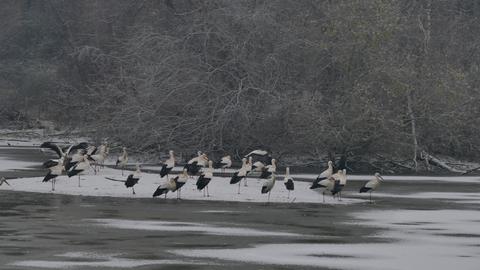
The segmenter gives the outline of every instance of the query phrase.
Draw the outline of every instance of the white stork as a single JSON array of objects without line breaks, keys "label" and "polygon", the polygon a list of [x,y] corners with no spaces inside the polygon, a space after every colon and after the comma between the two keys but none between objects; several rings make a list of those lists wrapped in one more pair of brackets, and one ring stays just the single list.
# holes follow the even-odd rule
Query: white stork
[{"label": "white stork", "polygon": [[202,167],[206,167],[208,163],[208,158],[206,154],[199,151],[197,157],[195,157],[188,161],[184,168],[186,168],[189,175],[197,175]]},{"label": "white stork", "polygon": [[128,176],[125,182],[125,186],[128,188],[132,187],[132,191],[134,195],[136,194],[134,189],[134,185],[135,185],[139,182],[141,175],[140,165],[137,164],[136,167],[136,171],[129,175]]},{"label": "white stork", "polygon": [[183,172],[174,178],[174,181],[176,185],[174,190],[172,190],[177,192],[177,199],[181,199],[181,189],[186,183],[189,177],[186,169],[183,169]]},{"label": "white stork", "polygon": [[269,202],[271,190],[272,190],[275,184],[275,177],[276,179],[275,173],[272,173],[267,180],[266,180],[262,186],[261,193],[263,194],[268,193],[268,198],[267,202]]},{"label": "white stork", "polygon": [[88,144],[84,142],[74,145],[73,144],[69,146],[63,148],[59,146],[52,142],[45,142],[40,145],[41,150],[43,151],[45,149],[49,149],[53,151],[58,155],[58,159],[63,158],[61,157],[65,158],[69,155],[75,150],[80,149],[86,149],[88,146]]},{"label": "white stork", "polygon": [[173,178],[172,178],[161,184],[160,185],[156,190],[153,195],[153,197],[162,196],[160,195],[165,194],[165,199],[167,198],[167,194],[170,190],[171,191],[173,192],[176,188],[176,184]]},{"label": "white stork", "polygon": [[42,182],[47,182],[51,180],[52,186],[52,191],[55,191],[55,187],[56,179],[58,176],[62,175],[65,169],[64,164],[64,157],[61,158],[57,160],[50,160],[44,163],[43,166],[48,169],[49,169],[49,173],[45,176]]},{"label": "white stork", "polygon": [[370,196],[370,203],[372,203],[372,199],[371,195],[373,191],[375,191],[378,186],[380,185],[381,181],[384,181],[384,178],[379,174],[381,173],[376,172],[373,179],[364,184],[362,187],[359,192],[362,193],[364,193],[369,192]]},{"label": "white stork", "polygon": [[320,189],[322,192],[323,198],[323,202],[325,202],[325,192],[327,191],[331,192],[334,190],[335,184],[335,180],[333,177],[329,177],[329,178],[321,180],[316,184],[316,188],[320,188]]},{"label": "white stork", "polygon": [[320,181],[322,181],[331,177],[333,173],[333,163],[332,161],[328,161],[328,168],[319,175],[313,182],[310,188],[311,189],[321,188],[325,186],[322,185],[319,185]]},{"label": "white stork", "polygon": [[247,164],[247,160],[248,159],[244,158],[242,160],[242,166],[238,171],[234,173],[230,181],[230,184],[237,184],[238,182],[238,194],[240,194],[240,188],[241,180],[246,177],[246,176],[248,172]]},{"label": "white stork", "polygon": [[292,177],[290,176],[290,172],[289,167],[286,167],[286,173],[284,179],[284,184],[287,190],[288,190],[288,194],[287,199],[289,199],[290,192],[294,190],[294,181]]},{"label": "white stork", "polygon": [[259,156],[265,156],[269,153],[267,151],[263,150],[262,150],[256,149],[258,150],[254,150],[247,154],[245,157],[248,157],[256,155]]},{"label": "white stork", "polygon": [[265,167],[265,164],[264,163],[260,161],[257,161],[252,164],[252,171],[258,172],[262,172]]},{"label": "white stork", "polygon": [[271,163],[271,157],[266,150],[255,150],[245,155],[245,158],[249,158],[251,157],[253,161],[252,166],[252,170],[254,171],[261,172],[266,165],[267,164]]},{"label": "white stork", "polygon": [[67,173],[67,174],[69,178],[73,176],[78,175],[78,184],[79,188],[81,186],[80,181],[80,174],[89,169],[90,166],[89,157],[88,155],[84,155],[82,160],[80,161],[70,169]]},{"label": "white stork", "polygon": [[[209,197],[210,196],[208,190],[208,185],[213,177],[213,163],[210,159],[210,161],[208,161],[208,168],[204,170],[200,176],[199,177],[196,184],[198,190],[203,190],[206,188],[207,197]],[[204,197],[205,195],[205,190],[204,192]]]},{"label": "white stork", "polygon": [[260,176],[261,179],[265,179],[272,175],[272,174],[276,172],[276,161],[277,160],[273,159],[271,160],[271,164],[264,167]]},{"label": "white stork", "polygon": [[334,195],[338,194],[338,200],[341,201],[341,192],[347,182],[347,178],[346,169],[342,169],[344,170],[339,170],[336,174],[332,175],[332,179],[333,177],[335,181],[334,189],[332,191],[332,195]]},{"label": "white stork", "polygon": [[252,172],[253,166],[253,160],[252,156],[250,156],[247,163],[246,164],[246,174],[244,178],[244,185],[245,187],[249,186],[247,184],[248,175]]},{"label": "white stork", "polygon": [[94,151],[89,157],[91,161],[94,161],[95,169],[94,167],[94,171],[95,175],[98,171],[97,170],[97,166],[102,167],[103,169],[105,160],[107,158],[108,152],[107,147],[105,144],[101,144],[99,148],[96,149],[99,151]]},{"label": "white stork", "polygon": [[222,158],[220,162],[220,164],[222,171],[222,172],[226,172],[225,171],[226,168],[230,168],[232,165],[232,160],[230,155],[229,155],[222,157]]},{"label": "white stork", "polygon": [[128,162],[128,157],[127,148],[125,147],[122,148],[122,153],[117,159],[115,167],[116,167],[120,166],[122,171],[122,177],[124,174],[124,169]]},{"label": "white stork", "polygon": [[175,161],[174,152],[175,151],[171,150],[169,152],[169,159],[166,160],[163,165],[160,172],[160,177],[162,178],[166,175],[168,179],[168,176],[171,171],[174,167],[175,165]]},{"label": "white stork", "polygon": [[65,170],[65,171],[69,172],[68,171],[79,162],[83,160],[84,156],[85,155],[89,152],[88,151],[84,149],[77,149],[77,151],[66,158],[64,162]]}]

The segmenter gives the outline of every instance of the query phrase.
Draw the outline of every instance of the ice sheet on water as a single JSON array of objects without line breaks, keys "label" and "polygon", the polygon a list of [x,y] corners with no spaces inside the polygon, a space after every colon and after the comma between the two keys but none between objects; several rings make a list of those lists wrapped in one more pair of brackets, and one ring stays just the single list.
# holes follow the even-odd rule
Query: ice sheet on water
[{"label": "ice sheet on water", "polygon": [[76,268],[93,267],[122,268],[129,268],[153,265],[181,265],[186,264],[190,265],[195,264],[206,264],[197,262],[181,260],[152,260],[132,259],[120,258],[118,254],[101,254],[89,252],[70,252],[68,253],[60,254],[56,257],[68,258],[72,260],[30,260],[18,261],[9,265],[15,266],[54,269]]},{"label": "ice sheet on water", "polygon": [[220,213],[244,213],[244,211],[240,211],[226,210],[202,210],[204,211],[199,211],[199,213],[215,213],[213,214]]},{"label": "ice sheet on water", "polygon": [[[397,181],[403,182],[407,181],[416,182],[432,181],[439,182],[452,182],[475,183],[480,183],[480,176],[399,176],[393,175],[391,176],[383,176],[385,183]],[[373,179],[373,175],[348,175],[348,181],[368,181]],[[292,174],[291,176],[294,178],[311,179],[315,179],[318,175],[308,174]]]},{"label": "ice sheet on water", "polygon": [[8,159],[3,157],[0,157],[0,171],[4,171],[21,170],[27,170],[32,168],[29,168],[33,166],[37,166],[40,164],[33,162],[21,161]]},{"label": "ice sheet on water", "polygon": [[480,243],[480,211],[470,210],[382,210],[380,211],[370,211],[357,213],[355,216],[358,220],[358,224],[398,231],[410,236],[413,234],[428,235],[448,234],[455,235],[477,235],[479,245]]},{"label": "ice sheet on water", "polygon": [[[422,192],[407,194],[397,194],[387,193],[375,192],[373,196],[376,197],[397,198],[426,199],[433,199],[450,200],[454,201],[458,203],[463,203],[476,204],[480,203],[480,193],[472,192]],[[356,196],[361,196],[367,198],[370,194],[365,193],[363,194],[359,194]]]},{"label": "ice sheet on water", "polygon": [[93,219],[92,221],[97,223],[100,225],[108,227],[122,229],[145,230],[157,231],[178,232],[197,232],[202,234],[215,235],[235,236],[254,237],[299,237],[304,235],[294,233],[269,231],[240,227],[233,224],[228,224],[228,226],[219,226],[200,223],[180,222],[160,221],[138,220],[110,219]]},{"label": "ice sheet on water", "polygon": [[480,260],[471,247],[462,247],[448,246],[440,247],[436,244],[422,243],[382,243],[378,244],[278,244],[262,245],[249,248],[237,249],[226,249],[178,250],[173,252],[179,255],[198,258],[211,258],[223,260],[239,261],[260,264],[313,266],[340,269],[381,270],[428,269],[445,270],[450,269],[477,270]]},{"label": "ice sheet on water", "polygon": [[237,261],[259,264],[313,266],[341,269],[379,270],[424,269],[446,270],[451,269],[467,269],[476,270],[480,264],[480,236],[478,231],[480,211],[460,210],[440,210],[434,211],[412,210],[390,210],[386,211],[369,211],[353,214],[358,221],[358,225],[378,228],[378,232],[375,236],[381,239],[382,243],[338,244],[269,244],[237,249],[194,249],[172,250],[174,254],[190,257]]}]

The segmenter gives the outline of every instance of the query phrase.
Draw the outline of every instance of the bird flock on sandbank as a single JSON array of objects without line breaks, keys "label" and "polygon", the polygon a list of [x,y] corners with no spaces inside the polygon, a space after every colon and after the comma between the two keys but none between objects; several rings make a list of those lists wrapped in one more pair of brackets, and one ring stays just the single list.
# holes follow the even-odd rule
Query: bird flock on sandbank
[{"label": "bird flock on sandbank", "polygon": [[[78,187],[82,186],[80,175],[86,173],[91,167],[95,175],[102,169],[109,154],[108,144],[104,143],[97,147],[86,143],[75,144],[63,147],[51,142],[46,142],[40,145],[40,149],[49,149],[55,152],[59,158],[47,160],[42,166],[48,169],[48,174],[44,177],[43,182],[51,182],[53,192],[55,188],[55,183],[58,176],[66,175],[70,178],[76,176],[78,177]],[[185,163],[181,172],[171,177],[172,171],[177,164],[174,151],[170,149],[168,159],[163,160],[159,175],[163,181],[153,192],[152,197],[166,196],[168,192],[177,192],[177,198],[181,199],[181,190],[188,180],[196,177],[196,187],[206,197],[210,196],[208,187],[214,175],[214,167],[224,172],[234,164],[230,155],[225,155],[216,163],[208,158],[207,154],[200,151],[192,158]],[[248,178],[258,177],[264,181],[259,193],[268,195],[266,202],[270,202],[270,195],[277,179],[277,161],[265,150],[254,150],[244,156],[241,161],[241,167],[235,170],[230,179],[230,185],[237,185],[236,192],[240,195],[242,188],[248,188]],[[347,182],[347,171],[345,166],[335,166],[334,161],[328,161],[327,168],[315,178],[309,188],[321,191],[324,203],[326,194],[330,194],[338,200],[342,200],[342,192]],[[135,194],[135,187],[141,180],[141,166],[137,163],[136,170],[123,179],[105,178],[109,180],[124,182],[125,186],[132,189],[132,193]],[[376,190],[384,179],[377,171],[372,179],[364,184],[358,192],[363,193],[370,193],[370,202],[372,202],[371,193]],[[128,161],[127,147],[122,147],[122,151],[115,162],[115,168],[121,169],[123,177]],[[290,199],[290,192],[295,190],[295,182],[290,173],[290,168],[286,166],[283,183]],[[9,183],[2,179],[0,184]]]}]

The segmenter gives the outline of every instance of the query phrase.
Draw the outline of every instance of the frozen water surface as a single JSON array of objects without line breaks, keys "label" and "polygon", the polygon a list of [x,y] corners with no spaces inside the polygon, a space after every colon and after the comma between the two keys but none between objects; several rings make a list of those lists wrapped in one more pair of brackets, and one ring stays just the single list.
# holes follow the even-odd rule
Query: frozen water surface
[{"label": "frozen water surface", "polygon": [[215,235],[234,236],[263,237],[267,236],[270,237],[274,236],[279,237],[296,237],[301,236],[300,234],[280,232],[256,230],[247,228],[242,228],[235,224],[229,224],[229,226],[214,226],[206,224],[196,223],[178,222],[156,221],[130,220],[100,219],[96,220],[91,220],[104,226],[122,229],[143,230],[161,231],[170,232],[195,232],[205,234]]},{"label": "frozen water surface", "polygon": [[[478,207],[480,184],[477,177],[417,177],[387,176],[385,181],[373,195],[374,203],[368,203],[368,194],[358,194],[358,188],[372,176],[351,176],[340,202],[327,195],[324,204],[320,192],[308,190],[309,182],[296,181],[296,189],[288,200],[281,176],[272,192],[271,202],[266,204],[266,195],[259,194],[262,182],[254,178],[249,180],[248,187],[241,186],[241,195],[237,194],[237,186],[228,185],[228,178],[214,177],[210,187],[211,198],[195,190],[194,180],[189,180],[182,193],[182,200],[176,200],[176,194],[169,193],[167,199],[150,197],[162,179],[155,174],[145,173],[137,186],[135,195],[120,182],[108,181],[105,177],[122,178],[121,172],[111,169],[103,169],[99,175],[84,175],[78,189],[78,178],[60,177],[55,192],[50,191],[51,185],[40,182],[45,172],[37,169],[46,156],[37,149],[13,149],[0,147],[0,175],[23,178],[10,180],[12,187],[0,185],[0,269],[181,269],[272,269],[436,269],[477,269],[480,264],[480,211]],[[305,175],[306,181],[316,175]],[[17,170],[6,171],[14,166]]]},{"label": "frozen water surface", "polygon": [[372,236],[385,239],[386,243],[336,244],[272,244],[236,249],[205,249],[175,250],[171,252],[181,255],[196,258],[209,258],[265,264],[317,266],[321,267],[347,269],[473,269],[477,269],[480,262],[480,235],[479,226],[480,211],[433,210],[427,211],[405,210],[397,211],[369,211],[359,214],[354,214],[355,218],[361,221],[356,224],[379,228],[378,232]]},{"label": "frozen water surface", "polygon": [[168,260],[142,260],[119,258],[118,255],[105,255],[88,253],[78,252],[67,253],[58,255],[58,257],[65,257],[71,260],[59,261],[39,260],[19,261],[11,264],[12,266],[25,267],[56,269],[92,267],[99,268],[97,267],[118,268],[134,268],[142,266],[155,265],[166,265],[199,264],[192,261]]}]

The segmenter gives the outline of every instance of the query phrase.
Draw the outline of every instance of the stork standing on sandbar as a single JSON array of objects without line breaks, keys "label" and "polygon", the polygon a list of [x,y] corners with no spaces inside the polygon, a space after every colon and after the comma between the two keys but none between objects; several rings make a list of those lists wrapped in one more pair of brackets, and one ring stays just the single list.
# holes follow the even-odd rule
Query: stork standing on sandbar
[{"label": "stork standing on sandbar", "polygon": [[370,196],[370,203],[372,203],[372,192],[376,190],[376,188],[380,185],[381,181],[384,181],[384,178],[379,174],[381,173],[376,172],[374,176],[374,179],[369,181],[361,188],[359,192],[362,193],[364,193],[369,192]]},{"label": "stork standing on sandbar", "polygon": [[244,158],[242,160],[242,166],[238,171],[234,173],[232,177],[231,176],[230,184],[237,184],[238,182],[238,192],[236,193],[240,194],[240,190],[241,180],[246,177],[247,173],[248,173],[247,169],[247,160],[248,159]]},{"label": "stork standing on sandbar", "polygon": [[67,173],[67,174],[69,178],[74,176],[77,175],[78,175],[78,187],[82,187],[81,186],[80,180],[81,182],[80,174],[87,170],[90,166],[89,157],[88,155],[84,155],[82,160],[80,161],[70,169]]},{"label": "stork standing on sandbar", "polygon": [[141,176],[140,165],[137,164],[136,167],[136,171],[128,176],[125,182],[125,186],[128,188],[132,187],[132,194],[134,195],[136,194],[134,188],[134,187],[139,181]]},{"label": "stork standing on sandbar", "polygon": [[204,198],[205,196],[205,188],[206,190],[207,197],[210,197],[208,187],[208,185],[213,177],[213,163],[210,159],[210,161],[208,161],[208,167],[199,177],[196,184],[199,191],[204,190]]},{"label": "stork standing on sandbar", "polygon": [[289,199],[290,192],[294,190],[294,181],[292,177],[290,176],[290,172],[289,167],[286,167],[286,173],[284,179],[284,184],[287,190],[288,190],[288,194],[287,199]]},{"label": "stork standing on sandbar", "polygon": [[175,151],[171,150],[169,152],[169,159],[166,160],[163,165],[160,172],[160,177],[162,178],[165,176],[169,177],[169,174],[174,167],[175,165],[175,161],[174,152]]},{"label": "stork standing on sandbar", "polygon": [[198,151],[198,156],[193,158],[192,159],[188,161],[184,168],[186,168],[189,175],[193,176],[198,174],[199,173],[201,168],[204,167],[206,167],[208,163],[208,158],[206,154],[201,152],[202,151]]},{"label": "stork standing on sandbar", "polygon": [[244,157],[248,159],[251,157],[252,159],[252,171],[261,172],[262,172],[263,168],[269,164],[271,164],[272,159],[268,152],[264,150],[254,150],[249,153]]},{"label": "stork standing on sandbar", "polygon": [[319,183],[324,180],[328,179],[332,176],[333,172],[333,163],[332,161],[328,161],[328,168],[324,171],[313,181],[311,186],[310,189],[323,188],[325,187],[326,182],[322,182],[324,183],[321,185]]},{"label": "stork standing on sandbar", "polygon": [[246,174],[244,178],[244,185],[245,187],[249,186],[247,184],[248,175],[252,172],[253,166],[253,160],[251,156],[250,156],[247,163],[246,164]]},{"label": "stork standing on sandbar", "polygon": [[338,196],[338,200],[341,201],[341,192],[342,190],[345,186],[347,182],[347,178],[346,169],[342,169],[344,170],[340,170],[335,174],[331,177],[335,179],[335,182],[334,189],[331,191],[333,196],[337,195]]},{"label": "stork standing on sandbar", "polygon": [[222,157],[222,158],[220,162],[220,165],[222,172],[225,172],[226,169],[231,167],[232,165],[232,160],[230,155],[229,155]]},{"label": "stork standing on sandbar", "polygon": [[175,183],[175,188],[176,189],[172,190],[177,192],[177,199],[181,199],[181,190],[188,180],[189,177],[186,169],[183,169],[183,172],[177,176],[173,179]]},{"label": "stork standing on sandbar", "polygon": [[276,173],[276,161],[277,160],[273,159],[271,160],[271,164],[264,167],[260,176],[261,179],[266,179],[273,174]]},{"label": "stork standing on sandbar", "polygon": [[115,167],[118,168],[116,167],[120,166],[122,171],[122,177],[124,174],[124,169],[128,162],[128,157],[127,148],[125,147],[122,148],[122,153],[117,159]]},{"label": "stork standing on sandbar", "polygon": [[43,167],[49,169],[49,173],[45,176],[42,182],[46,182],[51,181],[52,185],[52,191],[55,191],[55,187],[56,179],[58,176],[62,175],[65,169],[64,164],[64,157],[61,158],[57,160],[50,160],[44,163],[43,162]]},{"label": "stork standing on sandbar", "polygon": [[275,184],[275,177],[276,179],[275,173],[272,173],[269,177],[264,183],[262,186],[261,193],[263,194],[268,193],[268,197],[267,202],[268,203],[270,199],[271,190],[272,190]]},{"label": "stork standing on sandbar", "polygon": [[[99,167],[104,168],[104,163],[108,155],[108,149],[106,144],[102,144],[95,152],[90,155],[89,154],[89,159],[94,162],[94,173],[97,174],[97,173],[100,169],[101,168]],[[97,169],[98,167],[98,171]]]},{"label": "stork standing on sandbar", "polygon": [[168,179],[165,183],[160,184],[158,188],[156,190],[153,195],[153,197],[162,196],[160,195],[165,194],[165,200],[167,197],[167,193],[176,189],[176,184],[173,178],[172,179]]},{"label": "stork standing on sandbar", "polygon": [[334,190],[335,184],[335,180],[333,177],[329,177],[329,178],[322,180],[317,183],[317,188],[318,188],[322,191],[323,199],[323,203],[325,203],[325,194],[328,190],[328,192],[332,192]]}]

